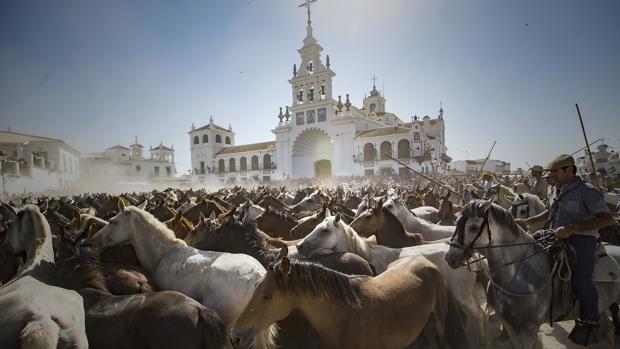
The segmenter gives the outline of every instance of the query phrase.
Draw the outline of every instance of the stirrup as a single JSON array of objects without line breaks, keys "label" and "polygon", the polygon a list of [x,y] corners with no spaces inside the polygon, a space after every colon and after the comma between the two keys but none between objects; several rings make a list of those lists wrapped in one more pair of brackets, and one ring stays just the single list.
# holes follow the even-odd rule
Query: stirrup
[{"label": "stirrup", "polygon": [[583,320],[578,319],[575,321],[575,325],[568,337],[572,342],[578,345],[585,346],[596,343],[601,339],[598,331],[599,327],[598,324],[594,324],[583,321]]}]

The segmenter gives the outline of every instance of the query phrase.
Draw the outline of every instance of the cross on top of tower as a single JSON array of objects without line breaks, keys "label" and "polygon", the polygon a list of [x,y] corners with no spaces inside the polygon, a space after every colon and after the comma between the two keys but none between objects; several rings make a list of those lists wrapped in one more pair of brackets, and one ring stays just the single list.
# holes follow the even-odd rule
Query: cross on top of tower
[{"label": "cross on top of tower", "polygon": [[376,88],[376,80],[379,78],[375,78],[377,77],[373,74],[373,79],[372,77],[373,85],[373,90],[377,89]]},{"label": "cross on top of tower", "polygon": [[310,24],[311,20],[311,4],[317,1],[318,0],[305,0],[304,3],[301,4],[297,7],[307,7],[308,20],[308,24]]}]

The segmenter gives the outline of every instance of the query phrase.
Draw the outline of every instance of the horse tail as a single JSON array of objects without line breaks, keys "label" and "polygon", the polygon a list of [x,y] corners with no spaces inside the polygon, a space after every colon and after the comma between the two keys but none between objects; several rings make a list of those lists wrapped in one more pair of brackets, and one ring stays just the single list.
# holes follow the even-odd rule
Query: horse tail
[{"label": "horse tail", "polygon": [[202,327],[203,345],[206,348],[224,348],[228,342],[228,332],[226,326],[224,325],[215,311],[205,307],[199,309],[199,321],[201,321],[203,325]]},{"label": "horse tail", "polygon": [[278,327],[275,323],[263,331],[262,331],[257,334],[255,338],[254,345],[255,348],[264,349],[274,349],[277,347],[276,342],[278,331]]},{"label": "horse tail", "polygon": [[49,317],[45,317],[37,316],[25,325],[21,332],[20,337],[21,349],[40,349],[57,348],[60,335],[60,326]]}]

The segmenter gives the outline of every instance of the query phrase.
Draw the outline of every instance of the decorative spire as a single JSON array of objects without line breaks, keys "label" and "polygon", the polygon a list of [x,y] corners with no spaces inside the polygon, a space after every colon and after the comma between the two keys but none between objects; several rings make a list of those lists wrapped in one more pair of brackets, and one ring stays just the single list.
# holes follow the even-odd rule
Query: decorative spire
[{"label": "decorative spire", "polygon": [[286,110],[284,116],[285,114],[286,122],[290,121],[289,120],[291,115],[289,111],[289,107],[287,106],[286,105]]},{"label": "decorative spire", "polygon": [[282,109],[282,107],[279,107],[279,115],[278,113],[279,122],[281,123],[284,117]]},{"label": "decorative spire", "polygon": [[352,104],[351,104],[349,99],[349,95],[347,92],[346,96],[346,100],[345,105],[347,111],[350,111],[350,108]]},{"label": "decorative spire", "polygon": [[373,79],[372,77],[373,84],[373,88],[370,92],[370,96],[372,97],[379,96],[380,94],[378,90],[376,88],[376,80],[378,79],[373,73]]},{"label": "decorative spire", "polygon": [[336,106],[339,113],[340,111],[341,113],[343,106],[343,104],[341,100],[341,95],[339,95],[338,98],[338,102]]},{"label": "decorative spire", "polygon": [[213,117],[214,116],[210,115],[210,124],[213,125],[214,121],[213,122]]},{"label": "decorative spire", "polygon": [[230,123],[229,124],[228,130],[231,131],[232,131],[232,127]]},{"label": "decorative spire", "polygon": [[330,68],[330,58],[328,54],[326,57],[326,64],[327,68]]},{"label": "decorative spire", "polygon": [[304,46],[309,46],[315,44],[316,44],[316,39],[313,37],[312,32],[313,30],[311,24],[311,4],[317,1],[318,0],[305,0],[304,3],[300,4],[299,7],[306,7],[307,9],[307,17],[308,15],[307,24],[307,35],[305,39],[304,40]]},{"label": "decorative spire", "polygon": [[293,76],[296,77],[297,75],[297,68],[295,63],[293,66]]}]

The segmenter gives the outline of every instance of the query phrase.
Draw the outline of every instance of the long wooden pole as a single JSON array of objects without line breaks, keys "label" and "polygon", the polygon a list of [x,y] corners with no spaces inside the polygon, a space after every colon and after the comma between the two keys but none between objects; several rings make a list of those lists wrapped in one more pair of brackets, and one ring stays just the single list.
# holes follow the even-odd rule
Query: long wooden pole
[{"label": "long wooden pole", "polygon": [[407,165],[389,155],[389,154],[384,153],[383,155],[393,160],[407,168],[414,173],[426,179],[435,184],[436,184],[452,193],[459,195],[457,193],[449,187],[432,179],[413,169]]},{"label": "long wooden pole", "polygon": [[488,154],[480,168],[479,170],[481,173],[487,161],[490,157],[492,151],[496,143],[496,140],[495,140]]},{"label": "long wooden pole", "polygon": [[595,186],[596,184],[597,189],[601,189],[596,170],[594,162],[592,156],[590,148],[582,118],[582,116],[578,104],[576,103],[575,105],[577,110],[582,130],[589,157],[592,168],[592,174],[591,174],[594,178]]},{"label": "long wooden pole", "polygon": [[[570,156],[572,156],[583,150],[587,148],[587,146],[585,146],[576,151],[570,154]],[[603,138],[600,138],[594,141],[589,144],[590,146],[598,142],[603,140]]]}]

